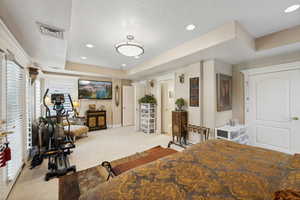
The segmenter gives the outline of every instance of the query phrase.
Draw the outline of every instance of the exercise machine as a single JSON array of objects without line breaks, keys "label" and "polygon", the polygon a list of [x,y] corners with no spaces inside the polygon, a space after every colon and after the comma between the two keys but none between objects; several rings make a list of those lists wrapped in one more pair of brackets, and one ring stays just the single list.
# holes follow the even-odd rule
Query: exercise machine
[{"label": "exercise machine", "polygon": [[[51,115],[51,111],[46,101],[49,90],[48,88],[44,95],[43,99],[43,103],[46,109],[46,113],[44,118],[40,118],[39,129],[39,153],[33,158],[32,163],[32,169],[36,166],[41,164],[44,158],[48,158],[48,168],[49,172],[45,176],[45,180],[47,181],[55,177],[59,177],[67,174],[70,172],[76,172],[76,166],[74,165],[71,166],[69,160],[68,156],[73,152],[70,150],[75,148],[75,144],[69,134],[65,134],[64,125],[65,120],[68,124],[68,131],[70,132],[69,112],[74,111],[72,100],[70,95],[68,93],[68,97],[72,108],[72,110],[68,110],[64,108],[65,98],[65,94],[59,93],[51,94],[51,102],[56,115]],[[48,139],[49,138],[45,148],[41,150],[43,145],[42,142],[43,134],[47,134]]]}]

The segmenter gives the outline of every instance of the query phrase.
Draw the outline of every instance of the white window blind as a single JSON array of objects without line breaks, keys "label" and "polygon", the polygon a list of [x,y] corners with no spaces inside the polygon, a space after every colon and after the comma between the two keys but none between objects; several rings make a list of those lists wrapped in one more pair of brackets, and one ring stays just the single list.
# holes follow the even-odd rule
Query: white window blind
[{"label": "white window blind", "polygon": [[26,116],[25,116],[27,120],[26,126],[27,134],[25,140],[26,140],[26,144],[27,150],[32,148],[32,124],[34,109],[34,105],[32,100],[34,99],[34,91],[32,86],[31,85],[31,79],[28,77],[30,76],[26,74],[25,78],[26,82],[26,105],[27,103],[26,110]]},{"label": "white window blind", "polygon": [[8,140],[9,140],[12,154],[12,159],[8,163],[8,180],[14,180],[18,174],[21,169],[23,162],[23,157],[24,141],[23,137],[26,136],[27,131],[26,130],[27,126],[25,113],[26,103],[25,94],[26,88],[25,73],[23,69],[15,63],[11,61],[7,61],[6,74],[6,111],[7,129],[13,131],[13,134],[9,135]]},{"label": "white window blind", "polygon": [[[6,108],[5,103],[5,97],[6,93],[5,84],[5,58],[4,54],[0,52],[0,119],[3,120],[5,119],[5,112]],[[0,169],[0,199],[5,196],[5,192],[7,188],[6,179],[7,181],[7,168],[5,167],[1,168]],[[3,142],[0,137],[0,144]]]},{"label": "white window blind", "polygon": [[[77,96],[77,89],[78,79],[72,78],[64,78],[52,77],[48,76],[46,80],[46,90],[48,87],[49,91],[48,96],[51,97],[51,94],[56,93],[61,93],[65,94],[65,99],[64,108],[69,111],[69,114],[71,115],[74,113],[70,112],[72,109],[71,104],[68,97],[68,94],[70,94],[73,101],[74,101]],[[52,106],[49,107],[50,111],[51,116],[52,115],[56,115],[56,112],[54,111]]]},{"label": "white window blind", "polygon": [[41,117],[41,83],[40,79],[37,79],[35,82],[35,119],[39,119],[37,118]]}]

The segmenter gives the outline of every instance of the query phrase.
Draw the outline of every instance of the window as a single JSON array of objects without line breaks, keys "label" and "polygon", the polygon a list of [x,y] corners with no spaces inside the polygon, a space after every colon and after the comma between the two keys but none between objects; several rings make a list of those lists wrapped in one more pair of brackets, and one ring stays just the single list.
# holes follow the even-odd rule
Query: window
[{"label": "window", "polygon": [[[73,101],[74,101],[77,96],[78,80],[78,78],[67,78],[55,76],[47,76],[45,80],[46,84],[45,85],[45,91],[48,87],[49,88],[49,92],[48,94],[49,98],[53,93],[61,93],[65,94],[65,99],[64,108],[69,111],[69,114],[72,115],[73,113],[71,112],[72,108],[71,104],[68,97],[68,95],[69,93],[71,97]],[[56,112],[54,111],[52,106],[49,106],[51,116],[52,115],[56,115]]]},{"label": "window", "polygon": [[8,180],[14,180],[17,176],[21,169],[23,162],[24,139],[23,136],[26,136],[28,126],[26,120],[26,100],[25,96],[26,88],[25,74],[24,69],[15,63],[11,61],[7,61],[6,74],[6,115],[7,129],[15,132],[7,137],[10,143],[10,147],[12,152],[12,159],[8,163]]},{"label": "window", "polygon": [[41,117],[41,83],[40,79],[37,79],[35,82],[35,105],[34,103],[35,107],[35,114],[34,118],[37,119],[40,117]]}]

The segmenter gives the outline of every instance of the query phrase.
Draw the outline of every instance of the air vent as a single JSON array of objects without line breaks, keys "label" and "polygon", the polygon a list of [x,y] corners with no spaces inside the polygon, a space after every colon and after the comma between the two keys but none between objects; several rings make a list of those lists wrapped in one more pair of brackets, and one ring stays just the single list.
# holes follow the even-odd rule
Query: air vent
[{"label": "air vent", "polygon": [[39,28],[39,30],[41,34],[46,35],[59,39],[64,39],[64,32],[65,30],[63,29],[48,25],[38,22],[37,23],[37,24]]}]

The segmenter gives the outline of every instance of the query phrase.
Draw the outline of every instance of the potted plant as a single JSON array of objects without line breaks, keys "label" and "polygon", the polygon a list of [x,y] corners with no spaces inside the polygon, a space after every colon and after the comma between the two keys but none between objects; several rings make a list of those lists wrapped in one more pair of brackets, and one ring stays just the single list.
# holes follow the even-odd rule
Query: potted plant
[{"label": "potted plant", "polygon": [[185,106],[185,100],[182,98],[178,98],[180,99],[177,99],[175,103],[177,107],[177,109],[175,110],[182,111],[183,111],[183,107]]},{"label": "potted plant", "polygon": [[139,104],[155,104],[156,106],[157,102],[155,98],[153,95],[146,95],[140,99],[139,100]]}]

